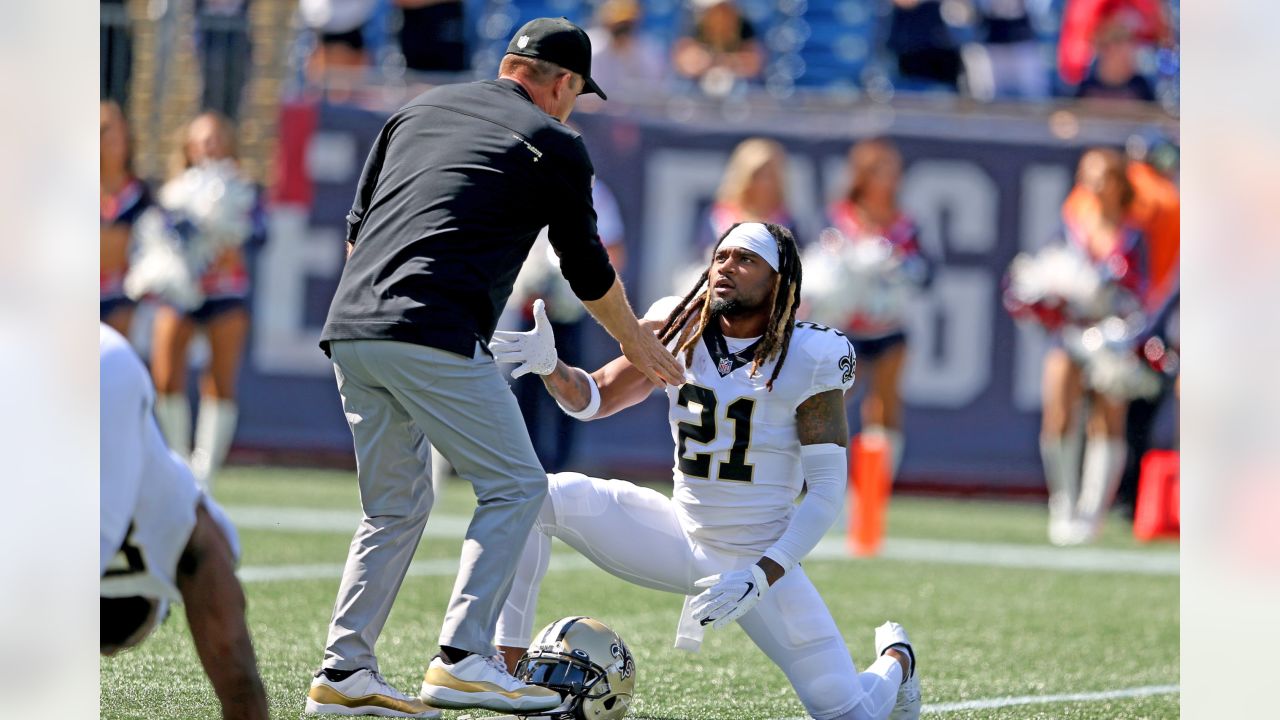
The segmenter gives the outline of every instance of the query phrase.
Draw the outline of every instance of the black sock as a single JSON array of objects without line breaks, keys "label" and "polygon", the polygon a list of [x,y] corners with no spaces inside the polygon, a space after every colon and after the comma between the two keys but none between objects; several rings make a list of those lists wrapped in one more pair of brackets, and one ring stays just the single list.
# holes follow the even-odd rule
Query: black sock
[{"label": "black sock", "polygon": [[323,675],[329,680],[335,682],[340,682],[346,679],[359,670],[343,670],[332,668],[322,668],[316,675]]},{"label": "black sock", "polygon": [[441,651],[439,655],[447,664],[454,664],[460,662],[473,653],[460,649],[448,646],[440,646]]}]

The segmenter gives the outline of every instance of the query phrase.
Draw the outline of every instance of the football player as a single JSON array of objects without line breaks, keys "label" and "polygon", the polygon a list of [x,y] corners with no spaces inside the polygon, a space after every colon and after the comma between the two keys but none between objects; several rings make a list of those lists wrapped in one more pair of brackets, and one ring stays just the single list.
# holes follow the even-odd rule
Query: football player
[{"label": "football player", "polygon": [[[876,631],[877,660],[858,674],[836,623],[799,563],[817,544],[838,514],[847,471],[845,393],[854,384],[855,354],[846,336],[823,326],[795,320],[802,270],[792,233],[775,224],[743,223],[731,227],[718,241],[709,267],[686,297],[661,300],[646,314],[661,338],[685,364],[684,385],[667,389],[670,423],[675,444],[674,497],[622,481],[591,478],[577,473],[555,474],[497,627],[497,642],[512,667],[529,644],[538,589],[549,562],[551,536],[558,537],[606,571],[641,586],[687,595],[677,634],[677,648],[697,649],[705,624],[720,630],[736,620],[756,645],[786,674],[807,711],[818,720],[918,717],[920,697],[913,647],[901,625],[887,622]],[[654,386],[623,357],[590,374],[559,361],[541,308],[535,308],[536,328],[530,333],[499,333],[491,347],[499,360],[522,363],[513,374],[537,373],[565,412],[582,421],[606,417],[645,399]],[[805,485],[805,498],[794,504]]]},{"label": "football player", "polygon": [[255,720],[268,718],[268,707],[245,618],[245,598],[234,572],[237,536],[219,507],[200,490],[188,466],[166,447],[152,414],[155,394],[146,369],[121,334],[103,324],[100,330],[100,504],[100,652],[109,656],[141,642],[165,617],[170,602],[183,601],[196,650],[222,707],[222,717]]}]

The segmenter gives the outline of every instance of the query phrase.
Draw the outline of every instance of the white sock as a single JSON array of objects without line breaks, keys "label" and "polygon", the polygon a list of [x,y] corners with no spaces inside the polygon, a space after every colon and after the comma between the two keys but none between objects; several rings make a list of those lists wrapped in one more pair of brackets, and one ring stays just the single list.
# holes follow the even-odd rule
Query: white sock
[{"label": "white sock", "polygon": [[1059,521],[1072,519],[1078,497],[1078,475],[1074,474],[1067,459],[1066,443],[1059,437],[1040,437],[1040,452],[1043,465],[1046,483],[1049,493],[1049,509],[1051,521]]},{"label": "white sock", "polygon": [[1088,532],[1086,539],[1091,539],[1098,534],[1114,497],[1123,473],[1128,446],[1123,439],[1107,437],[1090,437],[1086,442],[1080,495],[1077,506],[1077,515],[1084,531]]},{"label": "white sock", "polygon": [[158,424],[169,447],[181,457],[186,458],[190,455],[191,441],[191,407],[185,394],[159,394],[156,399],[154,413]]},{"label": "white sock", "polygon": [[904,451],[904,434],[899,430],[879,425],[870,425],[862,430],[864,435],[880,437],[884,439],[889,448],[890,480],[896,479]]},{"label": "white sock", "polygon": [[213,480],[225,459],[235,432],[238,416],[238,407],[234,401],[202,396],[197,421],[195,437],[195,448],[191,456],[191,466],[198,483],[208,492],[212,491]]}]

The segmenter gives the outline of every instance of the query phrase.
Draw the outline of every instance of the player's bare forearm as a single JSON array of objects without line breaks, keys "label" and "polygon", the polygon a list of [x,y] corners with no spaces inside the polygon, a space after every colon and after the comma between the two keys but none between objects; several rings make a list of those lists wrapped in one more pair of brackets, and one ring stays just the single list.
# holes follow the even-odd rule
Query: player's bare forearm
[{"label": "player's bare forearm", "polygon": [[590,401],[590,387],[585,371],[567,364],[562,360],[557,360],[556,368],[550,373],[541,377],[543,382],[549,394],[563,406],[575,411],[582,411]]},{"label": "player's bare forearm", "polygon": [[[600,397],[600,407],[591,420],[607,417],[644,400],[655,386],[644,374],[640,372],[624,357],[619,357],[590,375],[596,383]],[[583,410],[590,401],[590,389],[585,371],[558,360],[553,372],[542,377],[546,389],[561,405],[575,411]]]},{"label": "player's bare forearm", "polygon": [[814,394],[799,405],[796,411],[796,422],[798,439],[801,445],[810,445],[832,443],[847,448],[849,435],[843,391],[836,389]]},{"label": "player's bare forearm", "polygon": [[245,601],[242,589],[234,573],[234,562],[229,544],[206,509],[202,506],[197,509],[197,523],[179,564],[178,585],[184,601],[189,626],[199,657],[221,704],[223,719],[266,720],[268,713],[266,694],[258,672],[252,643],[245,618]]}]

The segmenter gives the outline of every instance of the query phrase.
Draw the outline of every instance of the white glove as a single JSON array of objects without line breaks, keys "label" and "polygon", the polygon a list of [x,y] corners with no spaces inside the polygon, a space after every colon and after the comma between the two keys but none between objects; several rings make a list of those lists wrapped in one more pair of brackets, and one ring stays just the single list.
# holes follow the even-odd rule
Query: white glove
[{"label": "white glove", "polygon": [[764,570],[758,564],[753,564],[748,568],[705,577],[695,583],[695,587],[708,588],[691,600],[690,609],[693,618],[699,621],[701,625],[711,624],[713,629],[722,629],[752,609],[769,586]]},{"label": "white glove", "polygon": [[545,303],[541,298],[533,303],[534,329],[529,332],[517,332],[499,331],[494,333],[494,342],[490,343],[489,348],[498,362],[513,363],[521,363],[512,373],[512,378],[518,378],[530,372],[540,375],[550,374],[555,369],[558,359],[553,332],[545,312]]}]

